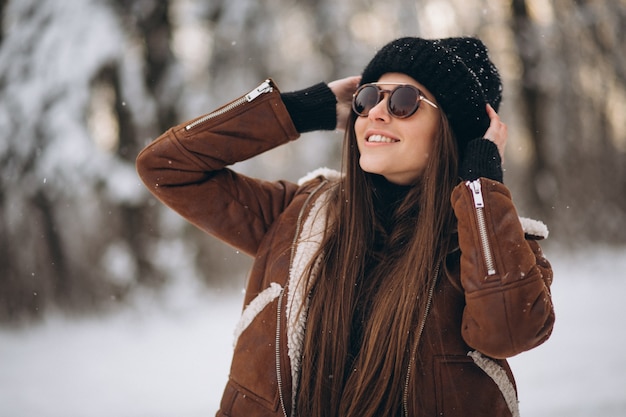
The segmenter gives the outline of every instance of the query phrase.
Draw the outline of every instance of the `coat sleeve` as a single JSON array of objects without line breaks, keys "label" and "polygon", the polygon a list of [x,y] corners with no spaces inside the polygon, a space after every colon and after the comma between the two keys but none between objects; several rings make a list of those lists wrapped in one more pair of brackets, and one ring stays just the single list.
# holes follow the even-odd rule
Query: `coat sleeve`
[{"label": "coat sleeve", "polygon": [[552,271],[550,264],[544,257],[536,239],[525,234],[507,188],[497,181],[481,178],[475,181],[460,183],[452,193],[452,203],[458,222],[459,243],[461,251],[461,283],[464,290],[466,303],[463,314],[462,335],[468,345],[486,355],[496,358],[510,357],[540,345],[550,336],[555,318],[550,290]]},{"label": "coat sleeve", "polygon": [[183,123],[168,130],[140,152],[136,162],[138,174],[148,189],[160,200],[202,230],[251,255],[255,254],[260,242],[270,226],[290,202],[297,190],[296,184],[282,181],[271,182],[254,179],[237,173],[226,167],[295,139],[299,136],[280,97],[279,90],[270,82],[269,89],[250,100],[242,97],[206,116]]}]

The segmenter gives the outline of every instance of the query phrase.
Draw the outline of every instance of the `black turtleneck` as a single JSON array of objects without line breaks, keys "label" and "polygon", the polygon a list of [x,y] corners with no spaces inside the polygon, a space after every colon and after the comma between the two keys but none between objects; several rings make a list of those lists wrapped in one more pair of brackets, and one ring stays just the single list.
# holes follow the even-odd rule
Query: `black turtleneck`
[{"label": "black turtleneck", "polygon": [[380,175],[371,175],[372,179],[374,202],[374,207],[379,218],[383,223],[388,231],[388,227],[391,226],[390,221],[395,210],[404,199],[412,186],[408,185],[400,185],[392,183]]}]

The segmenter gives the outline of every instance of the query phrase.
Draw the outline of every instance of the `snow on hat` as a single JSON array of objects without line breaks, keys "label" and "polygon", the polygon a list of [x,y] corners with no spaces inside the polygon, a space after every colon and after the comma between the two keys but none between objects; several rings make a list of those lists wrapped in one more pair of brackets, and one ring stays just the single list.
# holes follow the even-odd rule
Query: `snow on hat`
[{"label": "snow on hat", "polygon": [[434,96],[447,117],[457,141],[462,154],[468,142],[475,138],[482,137],[489,126],[489,120],[485,107],[488,102],[497,112],[502,96],[502,83],[496,67],[489,58],[487,48],[479,39],[471,37],[460,37],[430,40],[414,37],[406,37],[392,41],[379,50],[363,71],[361,84],[376,82],[384,73],[397,72],[407,74],[426,87]]}]

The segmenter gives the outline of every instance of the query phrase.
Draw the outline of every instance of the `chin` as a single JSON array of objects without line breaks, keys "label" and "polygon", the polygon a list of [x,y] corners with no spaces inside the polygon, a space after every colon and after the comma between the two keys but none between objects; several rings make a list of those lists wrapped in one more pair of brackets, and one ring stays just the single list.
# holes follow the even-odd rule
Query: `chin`
[{"label": "chin", "polygon": [[384,172],[382,172],[379,170],[366,165],[360,165],[361,170],[367,173],[371,174],[375,174],[384,176]]}]

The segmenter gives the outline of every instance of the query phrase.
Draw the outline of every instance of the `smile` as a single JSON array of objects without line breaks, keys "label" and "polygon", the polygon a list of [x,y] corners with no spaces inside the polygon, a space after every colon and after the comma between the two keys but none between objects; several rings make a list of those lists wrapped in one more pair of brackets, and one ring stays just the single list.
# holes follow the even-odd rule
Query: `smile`
[{"label": "smile", "polygon": [[374,143],[392,143],[399,142],[399,140],[393,139],[380,135],[372,135],[367,138],[367,142]]}]

